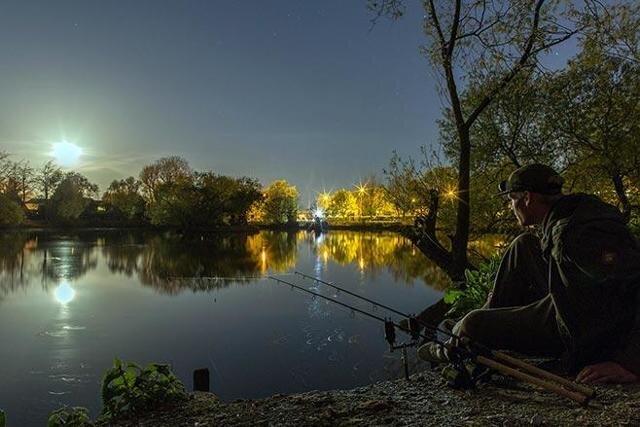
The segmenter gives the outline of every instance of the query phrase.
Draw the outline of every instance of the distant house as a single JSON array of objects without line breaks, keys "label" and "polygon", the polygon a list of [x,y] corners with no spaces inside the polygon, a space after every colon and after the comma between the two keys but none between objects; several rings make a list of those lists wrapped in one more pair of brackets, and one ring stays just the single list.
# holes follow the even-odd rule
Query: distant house
[{"label": "distant house", "polygon": [[40,211],[41,206],[43,206],[45,202],[45,200],[41,198],[32,198],[34,199],[30,199],[25,202],[24,206],[27,211],[27,213],[31,213],[36,214]]}]

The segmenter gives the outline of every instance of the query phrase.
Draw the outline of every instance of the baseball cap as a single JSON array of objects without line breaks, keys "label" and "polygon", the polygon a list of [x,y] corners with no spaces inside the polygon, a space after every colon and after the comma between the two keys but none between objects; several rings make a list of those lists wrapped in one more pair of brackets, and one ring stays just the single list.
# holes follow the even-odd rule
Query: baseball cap
[{"label": "baseball cap", "polygon": [[529,191],[535,193],[550,195],[560,194],[564,179],[551,167],[541,164],[531,164],[519,168],[512,173],[507,180],[500,182],[499,187],[500,192],[496,195],[504,195],[513,192]]}]

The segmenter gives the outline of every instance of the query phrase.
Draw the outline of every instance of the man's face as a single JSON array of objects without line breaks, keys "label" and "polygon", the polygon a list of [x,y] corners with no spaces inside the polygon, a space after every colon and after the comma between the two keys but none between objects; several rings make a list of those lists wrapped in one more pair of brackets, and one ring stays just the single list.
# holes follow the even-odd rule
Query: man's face
[{"label": "man's face", "polygon": [[511,202],[511,207],[514,214],[517,219],[520,226],[526,226],[531,225],[535,223],[529,204],[529,192],[519,192],[517,193],[509,193],[509,198]]}]

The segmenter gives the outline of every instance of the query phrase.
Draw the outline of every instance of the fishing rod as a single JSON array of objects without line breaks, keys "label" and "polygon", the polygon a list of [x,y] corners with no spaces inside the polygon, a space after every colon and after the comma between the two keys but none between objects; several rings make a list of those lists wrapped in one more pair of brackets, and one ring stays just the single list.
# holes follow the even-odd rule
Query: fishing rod
[{"label": "fishing rod", "polygon": [[[550,373],[500,351],[492,350],[482,344],[467,337],[463,339],[468,343],[494,358],[508,363],[535,374],[539,375],[557,382],[566,387],[577,390],[591,398],[595,396],[595,391],[590,388]],[[412,315],[401,312],[393,308],[377,302],[370,299],[349,291],[337,285],[332,282],[328,282],[301,272],[295,271],[294,273],[306,278],[326,285],[345,293],[372,304],[388,310],[398,315],[405,317],[409,320],[409,325],[417,323],[426,330],[436,333],[440,333],[459,342],[463,340],[460,336],[436,326],[431,325]],[[427,337],[427,339],[447,347],[437,339]],[[406,331],[401,325],[400,329]]]},{"label": "fishing rod", "polygon": [[396,336],[395,329],[398,328],[406,332],[400,325],[387,318],[383,318],[379,316],[360,309],[327,296],[309,290],[296,284],[271,276],[268,278],[278,282],[312,295],[314,297],[318,297],[334,303],[384,323],[385,339],[388,342],[390,351],[392,352],[399,349],[402,351],[402,357],[405,379],[409,380],[409,373],[407,348],[416,346],[419,338],[427,338],[419,332],[416,324],[410,334],[412,340],[400,344],[396,344]]},{"label": "fishing rod", "polygon": [[[428,337],[420,333],[417,319],[413,317],[346,290],[334,284],[317,279],[303,273],[298,273],[304,277],[311,278],[350,295],[387,309],[409,319],[409,330],[395,323],[389,319],[370,313],[337,300],[309,290],[293,283],[272,276],[268,278],[331,302],[385,323],[385,338],[390,346],[390,351],[400,348],[403,352],[403,362],[405,369],[405,378],[409,379],[406,352],[406,348],[416,346],[419,338],[426,338],[447,349],[449,358],[458,374],[454,385],[461,386],[470,386],[479,378],[468,371],[464,361],[470,359],[486,367],[528,383],[533,384],[570,399],[582,405],[586,405],[588,401],[595,397],[595,391],[589,387],[581,385],[549,372],[499,351],[492,350],[481,344],[433,326],[420,322],[424,327],[435,331],[439,331],[457,340],[458,344],[442,341]],[[395,346],[395,327],[412,337],[411,341]],[[514,366],[506,366],[505,362]]]},{"label": "fishing rod", "polygon": [[[405,313],[388,306],[347,290],[334,284],[333,282],[328,282],[323,280],[295,270],[294,273],[303,277],[326,285],[339,291],[357,298],[389,311],[400,316],[407,318],[409,321],[409,330],[411,330],[411,323],[416,322],[426,330],[434,332],[439,332],[450,338],[460,339],[460,337],[450,332],[439,327],[428,324],[418,318],[414,315]],[[432,337],[423,337],[428,340],[433,341]],[[401,326],[400,329],[406,329]]]}]

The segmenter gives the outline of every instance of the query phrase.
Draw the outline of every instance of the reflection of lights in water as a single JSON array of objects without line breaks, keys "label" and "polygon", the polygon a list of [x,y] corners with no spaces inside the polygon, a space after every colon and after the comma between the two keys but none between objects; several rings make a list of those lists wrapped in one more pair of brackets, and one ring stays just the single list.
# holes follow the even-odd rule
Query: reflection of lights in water
[{"label": "reflection of lights in water", "polygon": [[265,248],[263,247],[261,251],[261,256],[260,254],[261,262],[261,269],[263,272],[266,271],[267,267],[267,256]]},{"label": "reflection of lights in water", "polygon": [[55,289],[54,293],[55,299],[61,304],[65,305],[74,299],[75,295],[75,292],[67,282],[63,282]]},{"label": "reflection of lights in water", "polygon": [[365,266],[365,263],[363,258],[361,257],[359,260],[359,266],[360,270],[364,270]]}]

